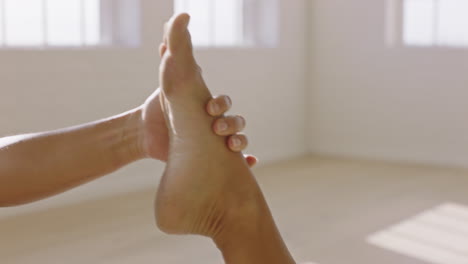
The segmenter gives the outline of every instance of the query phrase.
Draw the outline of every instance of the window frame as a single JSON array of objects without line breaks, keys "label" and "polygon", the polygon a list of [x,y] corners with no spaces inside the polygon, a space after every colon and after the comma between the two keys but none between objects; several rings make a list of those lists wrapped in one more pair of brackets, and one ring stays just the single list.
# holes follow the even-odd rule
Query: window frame
[{"label": "window frame", "polygon": [[[468,45],[451,45],[440,43],[440,39],[438,39],[438,26],[439,16],[438,14],[439,10],[438,5],[441,0],[429,0],[434,2],[434,12],[433,17],[434,21],[433,36],[434,40],[432,44],[426,45],[421,45],[407,44],[404,39],[405,29],[405,20],[404,16],[405,12],[405,0],[386,0],[386,24],[385,39],[388,46],[400,46],[408,48],[413,48],[422,49],[426,48],[433,49],[468,49]],[[468,29],[467,32],[468,35]]]},{"label": "window frame", "polygon": [[[88,45],[83,42],[79,45],[49,45],[46,40],[40,45],[6,45],[5,4],[4,0],[0,0],[3,20],[0,24],[2,28],[2,37],[3,41],[0,44],[0,52],[5,51],[68,51],[109,50],[132,49],[140,46],[142,40],[141,36],[142,26],[141,0],[100,0],[100,40],[98,44],[92,45]],[[125,34],[122,29],[125,25],[125,23],[131,23],[130,19],[125,18],[120,12],[121,10],[121,6],[124,6],[125,2],[130,2],[134,4],[133,13],[137,15],[137,21],[132,22],[138,30],[133,30],[133,34],[136,38],[128,41],[121,36]],[[47,34],[45,29],[42,34]],[[45,0],[41,0],[44,4]],[[47,23],[43,21],[44,25]]]},{"label": "window frame", "polygon": [[[279,8],[280,3],[279,0],[241,0],[241,7],[238,14],[241,20],[241,25],[237,32],[239,40],[236,44],[228,45],[217,45],[214,36],[210,36],[211,40],[209,45],[194,45],[195,48],[201,50],[216,49],[214,50],[237,49],[270,48],[276,48],[279,44],[280,16]],[[174,12],[178,11],[177,5],[178,1],[174,0]],[[185,2],[191,0],[180,0]],[[210,0],[214,2],[219,0]]]}]

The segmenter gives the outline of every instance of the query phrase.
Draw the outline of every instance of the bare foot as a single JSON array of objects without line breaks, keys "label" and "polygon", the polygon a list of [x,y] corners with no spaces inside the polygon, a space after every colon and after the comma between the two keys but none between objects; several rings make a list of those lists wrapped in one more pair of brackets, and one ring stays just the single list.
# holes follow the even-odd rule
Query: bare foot
[{"label": "bare foot", "polygon": [[175,234],[199,234],[214,238],[223,232],[228,221],[238,214],[257,211],[255,200],[263,197],[258,186],[241,154],[230,152],[225,146],[224,138],[215,135],[211,130],[211,125],[214,120],[211,116],[207,115],[204,107],[211,97],[210,92],[204,82],[193,55],[190,37],[187,27],[189,20],[189,15],[183,14],[171,19],[167,26],[166,41],[167,50],[164,55],[160,70],[160,78],[162,82],[161,102],[169,130],[169,156],[165,171],[158,190],[156,204],[156,217],[158,226],[165,232]]},{"label": "bare foot", "polygon": [[190,37],[187,27],[189,20],[187,13],[173,17],[169,23],[165,40],[167,49],[162,62],[160,72],[162,83],[161,103],[169,129],[169,158],[158,191],[155,207],[157,223],[161,230],[173,234],[197,234],[211,237],[221,252],[227,264],[239,263],[248,264],[266,263],[273,264],[291,264],[295,263],[280,235],[267,204],[260,189],[241,154],[232,152],[227,149],[223,138],[212,133],[210,127],[214,119],[205,113],[204,106],[211,96],[193,56]]}]

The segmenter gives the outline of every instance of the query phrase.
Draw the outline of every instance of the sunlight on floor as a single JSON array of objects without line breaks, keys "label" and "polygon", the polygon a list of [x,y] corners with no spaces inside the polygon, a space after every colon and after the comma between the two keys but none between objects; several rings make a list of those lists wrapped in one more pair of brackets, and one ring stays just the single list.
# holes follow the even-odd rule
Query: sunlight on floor
[{"label": "sunlight on floor", "polygon": [[424,212],[403,222],[370,236],[367,240],[370,244],[421,260],[436,264],[468,264],[468,207],[463,205],[452,203],[446,203],[435,208]]}]

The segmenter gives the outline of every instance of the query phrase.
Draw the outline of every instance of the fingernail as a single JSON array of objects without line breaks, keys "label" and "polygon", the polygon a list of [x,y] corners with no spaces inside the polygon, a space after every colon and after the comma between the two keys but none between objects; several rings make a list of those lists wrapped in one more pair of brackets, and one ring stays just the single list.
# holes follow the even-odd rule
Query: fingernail
[{"label": "fingernail", "polygon": [[211,110],[212,114],[219,114],[220,110],[220,106],[217,104],[216,103],[212,103],[210,107],[211,107]]},{"label": "fingernail", "polygon": [[233,147],[238,148],[240,147],[242,142],[241,141],[241,140],[237,138],[233,138],[232,141],[232,143]]},{"label": "fingernail", "polygon": [[232,101],[229,96],[226,96],[225,99],[226,104],[228,107],[229,109],[232,105]]},{"label": "fingernail", "polygon": [[237,121],[239,126],[241,127],[245,127],[246,125],[246,121],[242,116],[238,116]]},{"label": "fingernail", "polygon": [[217,125],[217,128],[219,132],[226,131],[228,129],[228,125],[227,123],[223,121],[219,121]]}]

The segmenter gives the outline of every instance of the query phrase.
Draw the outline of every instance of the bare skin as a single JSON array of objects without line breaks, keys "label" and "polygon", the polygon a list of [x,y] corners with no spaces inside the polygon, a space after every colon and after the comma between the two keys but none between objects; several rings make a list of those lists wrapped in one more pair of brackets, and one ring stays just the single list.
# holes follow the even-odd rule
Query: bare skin
[{"label": "bare skin", "polygon": [[158,190],[155,204],[156,220],[159,227],[164,231],[171,234],[198,234],[212,238],[221,251],[227,264],[248,264],[252,263],[286,264],[295,263],[281,237],[262,193],[245,160],[240,153],[234,153],[225,149],[224,139],[212,133],[209,126],[215,119],[205,113],[203,106],[210,100],[211,94],[204,82],[193,55],[189,32],[187,28],[189,17],[186,13],[172,18],[167,25],[165,42],[162,46],[163,58],[160,70],[160,79],[162,83],[161,101],[169,132],[169,153],[167,165]]},{"label": "bare skin", "polygon": [[[150,96],[142,106],[123,114],[88,124],[49,132],[0,138],[0,207],[19,205],[39,200],[65,191],[110,173],[134,161],[145,158],[151,158],[166,161],[168,156],[168,133],[160,103],[160,88],[154,94]],[[213,131],[218,135],[226,136],[227,147],[232,151],[239,152],[247,147],[247,139],[245,135],[237,134],[245,127],[245,120],[239,116],[222,116],[231,106],[231,101],[226,95],[210,99],[206,106],[205,112],[216,118],[212,126]],[[256,158],[252,156],[246,156],[247,161],[252,167],[256,162]]]}]

